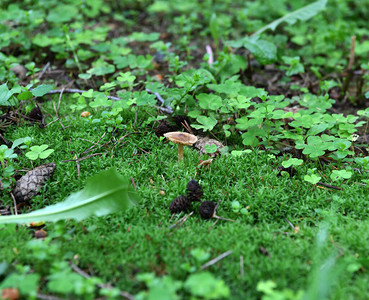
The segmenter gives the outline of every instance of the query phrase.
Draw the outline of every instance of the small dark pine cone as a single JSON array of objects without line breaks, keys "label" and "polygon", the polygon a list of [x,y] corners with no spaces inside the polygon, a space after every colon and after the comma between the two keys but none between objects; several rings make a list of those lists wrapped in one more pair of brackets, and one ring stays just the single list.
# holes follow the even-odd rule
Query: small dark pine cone
[{"label": "small dark pine cone", "polygon": [[186,122],[190,127],[191,123],[188,117],[184,115],[178,115],[174,117],[173,116],[173,121],[175,122],[178,127],[178,128],[182,129],[183,128],[183,124],[186,125]]},{"label": "small dark pine cone", "polygon": [[38,193],[45,181],[49,179],[53,174],[56,167],[56,163],[49,163],[40,166],[28,172],[17,181],[13,190],[13,194],[15,198],[18,203],[27,202],[34,196]]},{"label": "small dark pine cone", "polygon": [[186,190],[187,191],[187,195],[190,201],[201,201],[202,195],[203,197],[203,192],[202,188],[199,183],[195,180],[192,180],[188,182]]},{"label": "small dark pine cone", "polygon": [[173,200],[170,204],[169,208],[172,214],[173,213],[179,213],[183,211],[184,212],[188,211],[190,209],[191,203],[187,197],[186,195],[181,195]]},{"label": "small dark pine cone", "polygon": [[36,106],[29,112],[28,117],[34,120],[36,120],[41,121],[43,117],[43,115],[39,107],[37,106]]},{"label": "small dark pine cone", "polygon": [[177,131],[177,130],[176,126],[174,126],[170,125],[168,121],[164,119],[160,121],[158,126],[155,132],[155,134],[159,137],[164,135],[165,133]]},{"label": "small dark pine cone", "polygon": [[214,203],[210,201],[203,201],[200,206],[199,208],[199,212],[202,218],[207,219],[209,219],[213,217],[215,212],[215,207],[216,207],[215,203]]}]

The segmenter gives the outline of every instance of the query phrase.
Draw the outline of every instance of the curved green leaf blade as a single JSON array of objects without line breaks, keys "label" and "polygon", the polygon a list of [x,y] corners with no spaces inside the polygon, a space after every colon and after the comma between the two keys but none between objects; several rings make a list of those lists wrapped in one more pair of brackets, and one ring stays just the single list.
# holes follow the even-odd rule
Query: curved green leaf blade
[{"label": "curved green leaf blade", "polygon": [[283,22],[286,22],[291,25],[295,23],[299,20],[304,21],[309,19],[315,16],[316,15],[326,7],[327,0],[319,0],[292,12],[274,21],[255,32],[252,36],[260,35],[262,33],[268,29],[270,29],[274,31],[279,24]]},{"label": "curved green leaf blade", "polygon": [[106,215],[118,211],[123,211],[135,204],[138,199],[138,195],[131,187],[128,178],[124,178],[114,169],[110,169],[101,172],[94,176],[89,178],[84,189],[72,194],[64,201],[27,214],[0,217],[0,224],[5,223],[27,223],[39,221],[55,221],[63,219],[70,219],[81,220],[93,215],[100,216]]}]

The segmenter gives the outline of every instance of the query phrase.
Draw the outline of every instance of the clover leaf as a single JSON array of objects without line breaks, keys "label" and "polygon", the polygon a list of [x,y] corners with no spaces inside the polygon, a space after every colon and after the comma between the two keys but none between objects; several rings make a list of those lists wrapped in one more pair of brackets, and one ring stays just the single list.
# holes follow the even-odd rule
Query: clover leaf
[{"label": "clover leaf", "polygon": [[42,159],[44,159],[51,155],[54,151],[54,149],[47,149],[49,146],[45,144],[44,144],[40,146],[34,146],[30,147],[30,151],[26,153],[26,157],[27,157],[32,160],[35,160],[39,158]]}]

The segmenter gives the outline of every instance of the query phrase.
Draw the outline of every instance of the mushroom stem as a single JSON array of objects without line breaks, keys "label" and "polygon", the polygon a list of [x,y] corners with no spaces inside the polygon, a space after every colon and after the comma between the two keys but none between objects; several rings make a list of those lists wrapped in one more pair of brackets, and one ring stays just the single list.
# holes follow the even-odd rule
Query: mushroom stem
[{"label": "mushroom stem", "polygon": [[183,146],[182,144],[178,144],[178,161],[180,162],[183,158]]}]

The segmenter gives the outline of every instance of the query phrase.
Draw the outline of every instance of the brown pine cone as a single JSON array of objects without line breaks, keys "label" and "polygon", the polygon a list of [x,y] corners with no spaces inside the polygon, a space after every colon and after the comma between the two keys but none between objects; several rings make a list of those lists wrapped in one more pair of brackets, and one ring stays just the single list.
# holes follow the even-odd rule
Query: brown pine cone
[{"label": "brown pine cone", "polygon": [[200,206],[199,208],[199,212],[202,218],[207,219],[209,219],[213,217],[215,212],[215,207],[216,207],[215,203],[214,203],[210,201],[203,201]]},{"label": "brown pine cone", "polygon": [[176,126],[172,126],[166,119],[164,119],[160,121],[158,126],[155,132],[155,133],[158,137],[162,136],[166,133],[170,132],[177,131],[177,130]]},{"label": "brown pine cone", "polygon": [[189,210],[191,206],[191,202],[187,197],[186,195],[181,195],[173,200],[170,204],[169,209],[171,212],[172,213],[176,213],[185,212]]},{"label": "brown pine cone", "polygon": [[188,197],[190,201],[201,201],[202,195],[203,197],[203,192],[202,188],[199,183],[195,180],[190,180],[192,181],[189,181],[186,188],[187,194]]},{"label": "brown pine cone", "polygon": [[15,198],[18,203],[27,202],[40,191],[45,181],[47,181],[53,174],[56,167],[56,163],[49,163],[40,166],[28,172],[17,181],[15,186],[12,192]]}]

